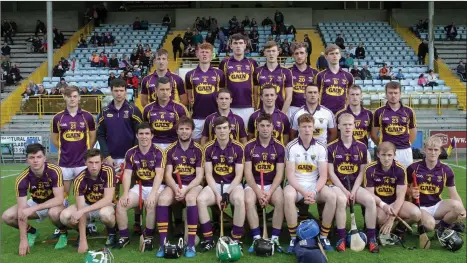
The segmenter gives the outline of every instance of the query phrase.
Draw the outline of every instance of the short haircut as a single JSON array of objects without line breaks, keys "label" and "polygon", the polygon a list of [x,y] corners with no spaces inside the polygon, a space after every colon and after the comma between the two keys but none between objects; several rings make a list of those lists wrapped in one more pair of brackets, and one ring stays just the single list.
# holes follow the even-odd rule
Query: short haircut
[{"label": "short haircut", "polygon": [[229,121],[227,117],[223,116],[220,116],[215,119],[213,125],[215,130],[216,128],[216,127],[225,123],[229,123]]},{"label": "short haircut", "polygon": [[362,93],[362,89],[359,85],[353,84],[355,85],[350,86],[349,90],[352,89],[359,90],[360,92],[361,93]]},{"label": "short haircut", "polygon": [[441,148],[443,144],[442,139],[437,135],[432,135],[434,136],[430,136],[427,140],[425,140],[424,144],[424,148],[429,147],[439,147]]},{"label": "short haircut", "polygon": [[395,153],[396,153],[396,147],[392,142],[387,141],[380,143],[377,147],[377,153],[392,151]]},{"label": "short haircut", "polygon": [[246,43],[248,40],[248,38],[242,34],[240,33],[235,33],[237,34],[233,34],[230,39],[230,43],[232,43],[234,41],[242,40]]},{"label": "short haircut", "polygon": [[327,45],[327,46],[324,53],[326,54],[324,55],[328,55],[331,52],[335,50],[339,50],[340,53],[340,49],[339,46],[338,46],[335,44],[331,44]]},{"label": "short haircut", "polygon": [[317,84],[311,83],[306,86],[308,87],[305,87],[305,92],[311,87],[316,87],[318,90],[319,93],[319,88]]},{"label": "short haircut", "polygon": [[398,89],[401,93],[401,84],[399,82],[393,81],[388,82],[385,86],[385,91],[386,93],[388,89]]},{"label": "short haircut", "polygon": [[64,91],[64,93],[63,91],[64,96],[70,97],[72,93],[76,91],[79,95],[79,88],[75,86],[71,85],[72,86],[67,86]]},{"label": "short haircut", "polygon": [[314,126],[314,119],[313,115],[312,115],[308,113],[305,114],[301,115],[298,119],[298,123],[299,127],[302,123],[313,123]]},{"label": "short haircut", "polygon": [[176,129],[180,128],[178,127],[182,125],[187,125],[191,126],[191,129],[194,130],[195,126],[193,119],[190,118],[186,116],[184,116],[180,117],[180,118],[176,124]]},{"label": "short haircut", "polygon": [[167,50],[164,49],[160,49],[156,51],[155,57],[157,57],[162,55],[166,55],[168,58],[168,54],[169,54]]},{"label": "short haircut", "polygon": [[229,94],[232,99],[232,92],[227,88],[221,88],[218,92],[217,96],[218,98],[221,93],[225,93]]},{"label": "short haircut", "polygon": [[157,79],[156,88],[159,88],[160,83],[161,84],[165,84],[170,83],[170,79],[169,78],[164,76],[165,77],[160,77]]},{"label": "short haircut", "polygon": [[277,91],[275,87],[271,84],[268,83],[264,85],[260,88],[260,95],[263,95],[263,90],[268,89],[273,89],[277,95]]},{"label": "short haircut", "polygon": [[198,45],[198,49],[201,49],[213,51],[214,48],[213,45],[207,42],[205,43],[203,43]]},{"label": "short haircut", "polygon": [[136,133],[140,132],[139,131],[139,130],[146,129],[150,129],[151,131],[151,133],[153,133],[152,129],[149,123],[145,122],[141,122],[143,123],[138,124],[136,129]]},{"label": "short haircut", "polygon": [[124,87],[126,91],[127,87],[127,83],[124,80],[120,79],[113,79],[110,83],[111,89],[112,91],[114,87]]},{"label": "short haircut", "polygon": [[87,160],[90,158],[97,156],[100,156],[101,161],[103,158],[103,156],[100,150],[98,149],[90,149],[86,151],[84,155],[84,159]]},{"label": "short haircut", "polygon": [[261,113],[256,120],[256,123],[260,123],[262,121],[269,121],[267,122],[272,123],[272,116],[269,114],[265,113]]},{"label": "short haircut", "polygon": [[301,41],[299,41],[295,42],[293,45],[292,43],[291,50],[293,54],[297,49],[301,48],[305,48],[305,52],[307,48],[307,44],[305,42]]},{"label": "short haircut", "polygon": [[349,118],[353,120],[354,122],[355,118],[352,114],[348,113],[344,113],[340,115],[338,119],[338,123],[341,123],[342,119],[347,118]]},{"label": "short haircut", "polygon": [[42,144],[36,143],[32,143],[34,144],[29,144],[26,148],[26,157],[30,154],[35,154],[39,152],[40,150],[45,155],[46,153],[45,148]]},{"label": "short haircut", "polygon": [[277,43],[274,41],[269,41],[267,42],[266,42],[264,46],[264,50],[269,49],[274,47],[278,47]]}]

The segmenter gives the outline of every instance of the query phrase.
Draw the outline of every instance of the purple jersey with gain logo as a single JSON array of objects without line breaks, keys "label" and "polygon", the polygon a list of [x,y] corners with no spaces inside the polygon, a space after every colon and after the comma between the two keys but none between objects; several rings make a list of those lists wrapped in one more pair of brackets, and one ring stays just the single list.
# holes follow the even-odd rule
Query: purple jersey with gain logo
[{"label": "purple jersey with gain logo", "polygon": [[89,132],[96,130],[96,124],[94,118],[89,112],[78,108],[77,112],[75,116],[71,116],[67,109],[56,114],[51,121],[51,127],[52,133],[58,133],[59,139],[59,148],[58,163],[60,167],[70,168],[84,166],[85,163],[84,156],[85,151],[92,148],[89,136]]},{"label": "purple jersey with gain logo", "polygon": [[452,170],[448,165],[443,163],[439,161],[433,169],[428,169],[425,160],[420,160],[410,165],[407,169],[408,179],[408,183],[412,185],[413,181],[412,174],[415,173],[420,194],[419,201],[420,199],[420,205],[424,207],[429,207],[435,205],[442,200],[441,195],[445,187],[454,187],[455,185],[454,174]]},{"label": "purple jersey with gain logo", "polygon": [[212,171],[214,180],[219,184],[220,184],[222,180],[225,184],[231,184],[235,177],[235,164],[244,164],[244,149],[241,143],[230,139],[226,147],[222,150],[217,140],[213,140],[206,144],[205,150],[205,154],[206,162],[212,162]]},{"label": "purple jersey with gain logo", "polygon": [[328,144],[327,150],[328,156],[328,163],[333,164],[334,172],[344,186],[347,186],[346,176],[350,178],[352,188],[360,172],[361,165],[365,165],[367,162],[367,147],[362,143],[352,138],[352,143],[350,147],[351,148],[347,148],[340,139],[337,139],[332,142]]},{"label": "purple jersey with gain logo", "polygon": [[216,100],[218,91],[221,88],[225,86],[225,81],[223,72],[219,69],[211,67],[205,72],[201,70],[199,66],[194,69],[186,73],[185,77],[185,81],[187,90],[193,90],[194,99],[193,112],[193,119],[205,119],[208,115],[213,113],[217,111],[217,104]]},{"label": "purple jersey with gain logo", "polygon": [[253,59],[248,58],[244,57],[242,60],[238,61],[233,56],[226,58],[220,62],[219,67],[224,73],[225,76],[226,86],[232,93],[232,101],[231,108],[249,108],[254,107],[253,102],[253,75],[255,70],[258,66],[257,62]]},{"label": "purple jersey with gain logo", "polygon": [[[153,102],[157,100],[156,92],[155,90],[159,76],[157,75],[157,71],[143,78],[141,86],[141,94],[148,95],[148,101],[149,103]],[[180,95],[186,94],[185,87],[183,81],[181,77],[169,71],[166,72],[165,77],[169,78],[172,90],[171,99],[175,101],[180,102]]]},{"label": "purple jersey with gain logo", "polygon": [[[293,87],[292,74],[290,70],[279,65],[272,71],[268,69],[267,65],[263,65],[256,69],[254,76],[255,85],[260,86],[260,90],[266,84],[270,84],[275,88],[278,95],[276,102],[276,108],[281,109],[283,107],[286,95],[286,88],[290,87],[291,88]],[[262,103],[263,102],[259,103],[259,107],[262,107]]]},{"label": "purple jersey with gain logo", "polygon": [[[242,138],[246,138],[247,136],[245,126],[241,117],[237,115],[230,111],[227,117],[229,121],[230,129],[230,138],[234,140],[238,141]],[[209,141],[216,138],[214,127],[214,122],[217,118],[221,116],[219,112],[214,113],[209,115],[205,120],[202,132],[202,136],[207,137]]]},{"label": "purple jersey with gain logo", "polygon": [[46,162],[44,165],[44,169],[43,173],[41,177],[36,176],[30,168],[25,169],[16,179],[16,197],[24,197],[28,195],[26,194],[30,191],[32,200],[36,203],[40,204],[54,198],[53,188],[63,186],[63,177],[61,168],[59,166]]},{"label": "purple jersey with gain logo", "polygon": [[382,201],[388,204],[391,204],[397,200],[397,194],[396,190],[398,185],[402,186],[407,184],[407,176],[404,168],[401,164],[394,160],[393,163],[388,171],[384,171],[380,162],[379,161],[375,161],[371,163],[365,168],[364,177],[364,187],[374,187],[374,191],[375,195],[379,197]]},{"label": "purple jersey with gain logo", "polygon": [[301,107],[305,105],[306,100],[305,99],[305,90],[307,86],[313,83],[314,79],[318,72],[317,70],[308,66],[303,72],[299,70],[295,64],[290,69],[292,73],[293,85],[293,95],[292,99],[291,106],[297,107]]},{"label": "purple jersey with gain logo", "polygon": [[341,69],[335,74],[329,69],[322,70],[316,75],[314,83],[316,83],[320,91],[320,104],[328,108],[335,114],[340,110],[344,109],[347,103],[347,98],[348,88],[353,85],[354,81],[352,74]]},{"label": "purple jersey with gain logo", "polygon": [[355,119],[355,128],[353,132],[353,135],[355,139],[361,142],[367,146],[368,146],[369,135],[371,134],[371,131],[373,124],[372,125],[373,119],[373,113],[369,110],[366,109],[362,107],[359,115],[355,115],[350,108],[350,106],[347,106],[346,108],[336,113],[336,121],[338,122],[339,118],[342,114],[347,113],[351,114]]},{"label": "purple jersey with gain logo", "polygon": [[[282,143],[284,142],[283,135],[289,135],[290,128],[290,124],[289,119],[284,113],[277,108],[275,108],[273,114],[271,114],[272,119],[273,131],[273,137]],[[257,138],[257,124],[256,120],[264,111],[262,107],[261,109],[254,112],[250,117],[248,123],[248,132],[252,134]]]},{"label": "purple jersey with gain logo", "polygon": [[180,175],[181,181],[183,185],[189,185],[191,181],[195,179],[196,175],[196,168],[204,168],[204,152],[201,146],[197,143],[192,140],[187,150],[183,150],[178,139],[177,141],[171,144],[166,150],[166,155],[167,165],[172,165],[174,173],[173,176],[174,179],[177,183],[176,171],[178,171]]},{"label": "purple jersey with gain logo", "polygon": [[165,162],[165,155],[163,152],[163,150],[155,145],[152,145],[149,151],[145,155],[140,151],[139,146],[136,146],[127,151],[125,158],[125,170],[132,170],[135,175],[136,175],[137,179],[142,181],[142,185],[145,186],[152,187],[156,173],[156,168],[164,168]]},{"label": "purple jersey with gain logo", "polygon": [[93,178],[87,168],[80,173],[75,180],[74,185],[74,192],[75,196],[84,196],[86,202],[89,206],[101,200],[104,196],[104,188],[114,188],[116,185],[116,178],[114,173],[114,169],[109,165],[103,164],[99,173],[96,178]]},{"label": "purple jersey with gain logo", "polygon": [[257,139],[250,140],[245,147],[245,162],[252,162],[252,172],[256,182],[259,186],[261,183],[261,177],[260,174],[263,169],[263,179],[264,185],[271,185],[273,182],[276,175],[277,170],[277,164],[284,164],[285,150],[284,146],[277,140],[271,137],[269,144],[266,148],[261,145],[261,142]]}]

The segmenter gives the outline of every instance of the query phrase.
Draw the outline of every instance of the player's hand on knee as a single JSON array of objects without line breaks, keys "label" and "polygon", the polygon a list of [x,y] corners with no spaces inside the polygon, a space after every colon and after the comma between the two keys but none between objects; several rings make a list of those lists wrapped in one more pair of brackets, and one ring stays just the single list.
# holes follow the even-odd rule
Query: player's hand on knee
[{"label": "player's hand on knee", "polygon": [[28,242],[28,240],[26,239],[20,241],[19,249],[18,253],[19,251],[19,256],[24,256],[28,254],[29,252],[30,254],[30,248]]},{"label": "player's hand on knee", "polygon": [[119,201],[120,203],[123,207],[127,207],[127,206],[129,202],[129,196],[126,194],[122,195],[122,196]]},{"label": "player's hand on knee", "polygon": [[386,214],[390,216],[395,215],[395,213],[393,207],[390,205],[385,205],[383,208],[383,210]]},{"label": "player's hand on knee", "polygon": [[31,216],[33,213],[32,209],[28,207],[28,208],[21,209],[19,214],[18,219],[21,221],[27,221],[30,215]]},{"label": "player's hand on knee", "polygon": [[394,221],[394,217],[389,217],[389,218],[383,226],[381,227],[380,232],[384,234],[389,234],[391,232]]},{"label": "player's hand on knee", "polygon": [[346,197],[347,199],[347,205],[351,204],[350,203],[351,197],[351,192],[349,192],[349,191],[345,189],[341,189]]},{"label": "player's hand on knee", "polygon": [[356,192],[352,191],[353,192],[350,192],[349,201],[351,201],[354,206],[356,199]]},{"label": "player's hand on knee", "polygon": [[152,207],[156,205],[156,196],[154,195],[149,195],[146,201],[145,202],[147,207]]}]

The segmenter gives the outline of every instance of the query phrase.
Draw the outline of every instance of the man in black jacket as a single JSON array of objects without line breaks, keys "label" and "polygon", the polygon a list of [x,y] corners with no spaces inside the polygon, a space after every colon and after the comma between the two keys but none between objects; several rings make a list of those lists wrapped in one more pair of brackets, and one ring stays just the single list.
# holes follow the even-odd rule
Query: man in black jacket
[{"label": "man in black jacket", "polygon": [[174,55],[174,59],[178,58],[176,57],[178,51],[179,57],[180,59],[182,56],[183,51],[181,47],[181,43],[183,43],[183,39],[181,38],[181,34],[178,34],[172,41],[173,51]]},{"label": "man in black jacket", "polygon": [[424,40],[419,44],[418,48],[418,52],[417,57],[418,55],[418,61],[419,65],[423,65],[425,63],[425,59],[426,55],[428,52],[428,45],[426,40]]},{"label": "man in black jacket", "polygon": [[278,10],[276,10],[274,17],[274,18],[276,25],[278,25],[284,23],[284,15]]},{"label": "man in black jacket", "polygon": [[306,62],[309,67],[311,62],[310,62],[312,50],[312,43],[307,33],[306,35],[305,33],[304,37],[304,41],[307,45],[307,62]]},{"label": "man in black jacket", "polygon": [[42,21],[38,20],[37,21],[35,32],[35,36],[38,36],[38,33],[41,32],[45,35],[47,31],[46,28],[45,24]]},{"label": "man in black jacket", "polygon": [[455,40],[455,39],[457,35],[457,29],[453,22],[452,21],[451,25],[446,26],[444,29],[446,31],[446,35],[447,39],[451,40],[451,41]]}]

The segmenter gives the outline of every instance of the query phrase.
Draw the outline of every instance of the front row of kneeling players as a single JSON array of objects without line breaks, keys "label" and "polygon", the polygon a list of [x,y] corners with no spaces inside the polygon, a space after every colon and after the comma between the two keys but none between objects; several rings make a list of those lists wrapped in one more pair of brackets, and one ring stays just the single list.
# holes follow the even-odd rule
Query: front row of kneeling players
[{"label": "front row of kneeling players", "polygon": [[[178,140],[163,151],[152,143],[153,134],[149,125],[143,122],[137,129],[138,145],[126,152],[123,182],[123,193],[115,208],[113,201],[116,180],[113,168],[102,163],[101,151],[94,149],[88,150],[85,156],[87,169],[80,173],[75,182],[76,204],[67,208],[63,206],[64,195],[62,173],[59,167],[46,161],[44,146],[37,144],[27,146],[27,161],[30,166],[18,178],[16,183],[17,204],[4,212],[2,218],[5,223],[20,230],[19,255],[25,255],[33,245],[40,231],[27,224],[27,219],[43,219],[50,216],[52,222],[64,233],[70,228],[78,228],[80,233],[78,251],[85,252],[88,248],[85,232],[87,218],[98,217],[106,225],[109,234],[106,245],[122,248],[129,243],[127,210],[138,206],[141,197],[147,212],[146,225],[142,245],[152,249],[155,221],[160,235],[160,247],[155,256],[163,257],[169,223],[169,206],[177,202],[185,202],[187,207],[188,240],[185,257],[196,256],[195,240],[199,218],[203,240],[200,245],[203,252],[214,248],[213,233],[208,207],[216,205],[220,207],[222,202],[230,202],[233,207],[233,227],[231,235],[233,240],[239,242],[244,233],[245,213],[250,227],[253,240],[261,238],[256,205],[274,205],[272,239],[277,251],[282,251],[278,240],[285,215],[291,239],[287,252],[293,253],[297,226],[296,203],[303,200],[304,204],[324,203],[319,238],[325,250],[333,250],[327,236],[335,219],[338,239],[336,246],[338,251],[346,251],[346,202],[356,202],[364,206],[369,251],[375,253],[380,250],[376,241],[376,227],[382,235],[391,232],[397,216],[410,223],[417,222],[432,232],[438,219],[437,235],[443,245],[453,250],[460,249],[458,236],[448,230],[456,220],[465,218],[465,208],[456,190],[452,169],[438,160],[442,143],[438,137],[431,137],[426,140],[424,147],[426,158],[411,165],[405,170],[395,159],[395,146],[389,142],[383,142],[376,148],[378,160],[367,165],[367,148],[353,138],[354,118],[351,114],[340,114],[338,125],[340,137],[326,146],[313,138],[314,120],[312,114],[304,114],[297,119],[299,136],[288,144],[286,150],[281,143],[272,137],[273,125],[270,114],[261,114],[257,120],[258,137],[248,142],[245,146],[230,138],[229,120],[225,117],[219,117],[213,122],[216,139],[208,142],[204,149],[191,139],[194,126],[193,121],[187,117],[181,117],[176,126]],[[409,187],[411,197],[420,199],[420,208],[405,200],[408,185],[413,180],[407,174],[415,174],[419,188]],[[56,248],[66,247],[67,236],[62,234]],[[129,189],[133,172],[141,183]],[[448,188],[450,199],[440,199],[444,186]],[[399,234],[406,232],[402,225],[397,223],[394,231]],[[281,190],[285,170],[288,185]],[[264,173],[264,191],[260,185],[260,173]],[[351,189],[346,188],[346,177],[350,177]],[[242,185],[243,174],[247,184],[244,189]],[[121,238],[116,239],[116,224]],[[221,180],[225,185],[221,196]],[[178,185],[176,180],[178,175],[182,178]],[[248,252],[254,252],[254,242]],[[455,246],[448,244],[456,238]],[[28,190],[31,194],[31,199],[27,199]],[[207,181],[203,189],[203,178]]]}]

